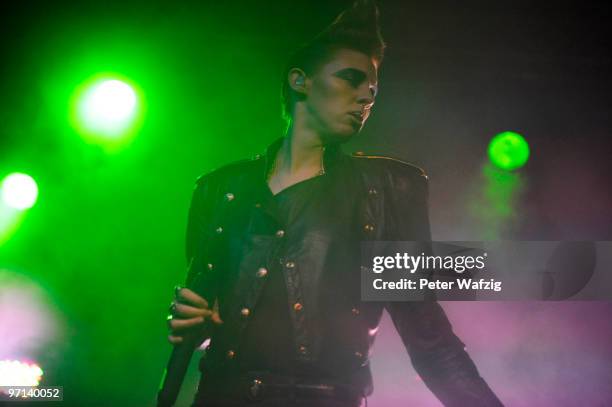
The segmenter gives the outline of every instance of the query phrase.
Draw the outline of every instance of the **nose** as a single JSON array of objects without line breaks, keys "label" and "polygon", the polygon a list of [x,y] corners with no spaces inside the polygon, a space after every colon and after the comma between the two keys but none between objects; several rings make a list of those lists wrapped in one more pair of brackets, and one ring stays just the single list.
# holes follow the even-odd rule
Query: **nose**
[{"label": "nose", "polygon": [[364,84],[364,85],[360,87],[360,91],[358,99],[358,103],[362,105],[367,109],[371,108],[374,103],[376,94],[376,87],[368,84]]}]

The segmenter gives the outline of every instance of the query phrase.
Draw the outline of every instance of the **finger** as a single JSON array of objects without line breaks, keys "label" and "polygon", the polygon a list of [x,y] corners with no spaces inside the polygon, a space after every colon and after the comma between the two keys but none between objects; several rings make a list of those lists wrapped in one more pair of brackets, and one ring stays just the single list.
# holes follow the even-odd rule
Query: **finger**
[{"label": "finger", "polygon": [[203,298],[191,290],[187,288],[182,288],[177,291],[177,299],[188,302],[192,305],[202,308],[208,308],[208,302]]},{"label": "finger", "polygon": [[205,319],[211,317],[213,313],[211,310],[203,308],[199,308],[184,304],[178,303],[174,303],[172,310],[172,314],[177,317],[184,318],[192,318],[200,316],[204,317]]},{"label": "finger", "polygon": [[211,319],[211,321],[217,324],[222,324],[223,322],[220,317],[220,316],[218,312],[213,312],[213,313],[210,319]]},{"label": "finger", "polygon": [[204,322],[204,317],[195,317],[197,318],[185,319],[180,319],[172,318],[169,322],[169,327],[171,331],[179,331],[190,328],[200,325]]},{"label": "finger", "polygon": [[220,317],[219,312],[219,303],[218,298],[216,298],[213,307],[213,314],[211,318],[211,319],[214,323],[219,324],[223,323],[223,322]]},{"label": "finger", "polygon": [[169,342],[173,344],[177,344],[182,343],[183,339],[181,336],[169,335],[168,338]]}]

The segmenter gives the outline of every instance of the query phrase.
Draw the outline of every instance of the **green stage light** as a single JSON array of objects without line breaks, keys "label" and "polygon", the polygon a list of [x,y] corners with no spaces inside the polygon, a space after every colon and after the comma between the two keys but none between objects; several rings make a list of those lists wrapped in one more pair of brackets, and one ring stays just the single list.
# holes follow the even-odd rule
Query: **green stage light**
[{"label": "green stage light", "polygon": [[8,207],[19,210],[23,210],[31,208],[36,202],[38,195],[38,188],[36,183],[33,178],[26,174],[20,173],[12,173],[5,177],[1,185],[0,190],[1,198]]},{"label": "green stage light", "polygon": [[529,145],[523,136],[515,132],[507,131],[495,136],[489,143],[488,152],[489,158],[494,165],[503,170],[513,170],[522,167],[528,160],[530,153]]},{"label": "green stage light", "polygon": [[136,86],[130,83],[130,81],[117,75],[101,74],[89,80],[79,87],[73,97],[71,112],[73,125],[86,140],[92,143],[101,144],[106,147],[116,147],[125,143],[131,139],[140,123],[143,110],[141,96]]},{"label": "green stage light", "polygon": [[133,89],[127,84],[118,80],[106,80],[94,85],[87,93],[84,98],[82,108],[83,121],[91,128],[111,135],[115,135],[128,125],[134,116],[136,104],[136,95]]}]

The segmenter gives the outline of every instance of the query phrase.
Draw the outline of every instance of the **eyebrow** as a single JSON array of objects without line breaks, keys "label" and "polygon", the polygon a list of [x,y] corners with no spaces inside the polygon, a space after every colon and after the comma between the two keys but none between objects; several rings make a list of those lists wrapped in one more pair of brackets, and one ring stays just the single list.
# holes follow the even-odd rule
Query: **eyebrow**
[{"label": "eyebrow", "polygon": [[340,70],[336,72],[336,74],[351,73],[355,74],[357,79],[361,80],[366,79],[367,75],[364,71],[354,68],[352,68],[348,67],[350,68],[345,68]]},{"label": "eyebrow", "polygon": [[[344,73],[348,73],[348,72],[352,73],[356,76],[356,80],[362,81],[366,79],[367,77],[367,73],[359,69],[355,68],[347,67],[349,68],[344,68],[336,72],[335,75],[340,75]],[[376,81],[376,83],[372,85],[377,91],[378,88],[378,84]]]}]

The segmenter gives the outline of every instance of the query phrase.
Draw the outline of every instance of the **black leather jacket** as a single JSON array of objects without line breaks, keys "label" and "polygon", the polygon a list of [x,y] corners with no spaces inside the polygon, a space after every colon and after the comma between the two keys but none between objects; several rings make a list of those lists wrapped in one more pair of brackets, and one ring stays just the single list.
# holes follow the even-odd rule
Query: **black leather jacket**
[{"label": "black leather jacket", "polygon": [[[421,169],[395,159],[358,153],[348,156],[336,145],[327,146],[324,153],[324,169],[331,182],[329,192],[321,200],[328,202],[322,219],[297,236],[287,236],[274,218],[273,196],[266,183],[266,174],[283,138],[277,140],[260,156],[226,165],[199,178],[194,191],[187,230],[187,257],[190,263],[188,284],[197,284],[200,292],[209,302],[218,301],[220,315],[224,323],[213,332],[210,345],[200,365],[203,375],[235,375],[235,364],[240,355],[240,340],[254,309],[272,263],[280,263],[284,273],[295,341],[295,356],[301,363],[315,365],[324,376],[360,388],[365,395],[372,393],[372,380],[368,360],[383,310],[388,311],[418,373],[429,388],[445,406],[497,406],[502,405],[478,373],[463,344],[454,333],[444,312],[437,302],[364,302],[360,301],[359,240],[431,240],[427,205],[428,187],[427,177]],[[339,244],[351,240],[355,245]],[[317,206],[317,202],[303,203]]]}]

